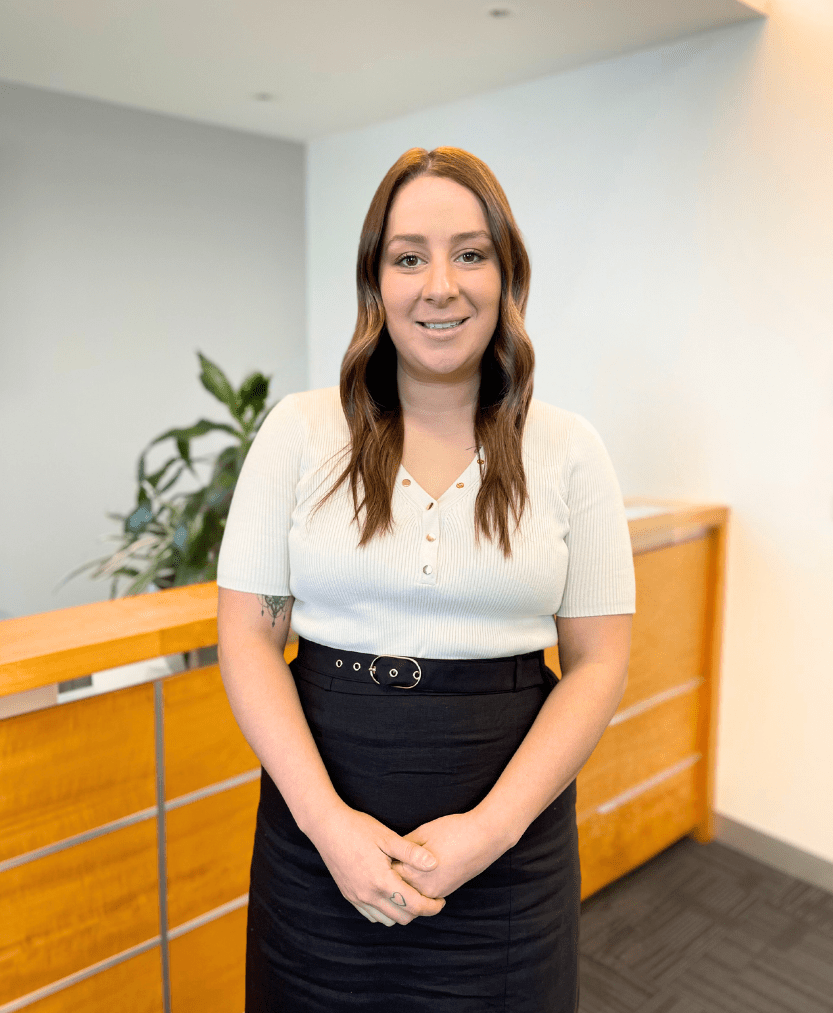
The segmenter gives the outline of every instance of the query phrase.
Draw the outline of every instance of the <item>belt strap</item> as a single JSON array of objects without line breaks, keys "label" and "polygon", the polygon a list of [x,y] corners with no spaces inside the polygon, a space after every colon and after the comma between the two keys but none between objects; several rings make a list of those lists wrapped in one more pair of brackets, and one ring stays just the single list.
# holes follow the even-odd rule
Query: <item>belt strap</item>
[{"label": "belt strap", "polygon": [[552,685],[554,680],[545,665],[543,649],[520,655],[491,659],[420,659],[396,655],[362,653],[323,645],[299,637],[298,656],[291,666],[295,676],[328,690],[355,693],[377,694],[381,692],[392,692],[403,696],[408,693],[474,694],[511,692],[544,684]]}]

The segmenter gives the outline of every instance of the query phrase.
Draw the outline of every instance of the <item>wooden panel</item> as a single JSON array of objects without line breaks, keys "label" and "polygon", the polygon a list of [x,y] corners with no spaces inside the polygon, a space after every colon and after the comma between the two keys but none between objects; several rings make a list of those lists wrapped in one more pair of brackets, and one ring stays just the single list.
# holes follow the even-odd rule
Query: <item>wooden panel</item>
[{"label": "wooden panel", "polygon": [[712,543],[711,538],[703,538],[636,556],[634,560],[637,592],[629,670],[628,684],[619,709],[625,709],[668,688],[704,675],[708,654],[708,629]]},{"label": "wooden panel", "polygon": [[710,540],[712,547],[712,565],[709,583],[711,590],[707,637],[706,679],[701,696],[701,705],[698,726],[698,749],[708,760],[700,769],[697,793],[699,807],[698,824],[692,836],[701,843],[706,843],[714,837],[714,805],[720,673],[725,585],[725,571],[727,540],[727,523],[711,531]]},{"label": "wooden panel", "polygon": [[229,704],[218,666],[214,665],[168,678],[164,684],[165,791],[168,800],[259,767],[260,763],[240,731]]},{"label": "wooden panel", "polygon": [[185,651],[217,643],[217,584],[212,581],[144,594],[119,598],[27,616],[3,620],[0,638],[0,695],[13,693],[137,661]]},{"label": "wooden panel", "polygon": [[163,1013],[164,1008],[162,986],[160,950],[159,946],[97,974],[31,1005],[25,1007],[25,1013],[123,1013]]},{"label": "wooden panel", "polygon": [[634,555],[687,540],[695,532],[718,527],[726,523],[728,507],[662,500],[640,497],[629,497],[625,499],[625,507],[638,506],[664,507],[662,513],[629,520],[628,525]]},{"label": "wooden panel", "polygon": [[582,879],[581,898],[585,898],[656,855],[693,828],[696,818],[696,785],[701,761],[667,779],[610,813],[593,815],[578,824]]},{"label": "wooden panel", "polygon": [[[714,577],[714,538],[705,534],[702,538],[635,556],[636,600],[628,683],[619,710],[623,710],[672,686],[706,674]],[[561,673],[557,645],[544,650],[545,663],[560,679]]]},{"label": "wooden panel", "polygon": [[0,860],[19,855],[155,805],[153,686],[142,685],[22,715],[0,722],[0,796],[4,801],[0,812]]},{"label": "wooden panel", "polygon": [[544,657],[545,665],[552,670],[560,680],[562,674],[558,651],[558,646],[556,645],[544,649]]},{"label": "wooden panel", "polygon": [[247,909],[243,907],[177,938],[170,942],[171,1001],[172,1013],[243,1013],[245,997],[245,962]]},{"label": "wooden panel", "polygon": [[159,932],[156,821],[151,819],[0,873],[0,1003],[30,992],[156,936]]},{"label": "wooden panel", "polygon": [[577,783],[577,808],[580,820],[585,812],[609,801],[623,792],[668,768],[696,752],[699,703],[699,694],[695,691],[669,700],[622,723],[609,726],[578,776]]},{"label": "wooden panel", "polygon": [[170,811],[167,815],[168,899],[169,926],[173,928],[199,915],[203,914],[248,892],[256,813],[260,786],[259,781],[254,781]]}]

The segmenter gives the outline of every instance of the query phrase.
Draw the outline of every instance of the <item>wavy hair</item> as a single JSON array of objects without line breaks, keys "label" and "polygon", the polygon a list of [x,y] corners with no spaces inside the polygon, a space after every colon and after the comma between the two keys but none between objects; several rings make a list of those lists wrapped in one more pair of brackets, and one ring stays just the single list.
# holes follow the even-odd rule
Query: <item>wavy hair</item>
[{"label": "wavy hair", "polygon": [[[507,518],[511,503],[517,530],[528,496],[521,451],[523,432],[533,392],[534,351],[524,326],[530,275],[529,259],[503,189],[487,165],[471,153],[451,146],[430,150],[410,148],[390,168],[373,196],[360,236],[357,263],[358,314],[354,333],[343,359],[340,374],[340,400],[350,432],[350,460],[330,492],[316,505],[316,512],[349,476],[357,525],[362,507],[366,512],[359,547],[365,546],[376,534],[391,532],[393,521],[391,500],[404,446],[404,427],[397,385],[397,353],[386,326],[379,282],[381,248],[390,207],[401,186],[422,175],[448,178],[469,189],[480,200],[500,264],[501,293],[497,325],[481,360],[479,401],[473,421],[477,445],[485,450],[485,472],[481,462],[481,485],[475,503],[475,538],[479,547],[481,531],[491,539],[496,531],[505,558],[512,557]],[[359,477],[366,493],[358,504]]]}]

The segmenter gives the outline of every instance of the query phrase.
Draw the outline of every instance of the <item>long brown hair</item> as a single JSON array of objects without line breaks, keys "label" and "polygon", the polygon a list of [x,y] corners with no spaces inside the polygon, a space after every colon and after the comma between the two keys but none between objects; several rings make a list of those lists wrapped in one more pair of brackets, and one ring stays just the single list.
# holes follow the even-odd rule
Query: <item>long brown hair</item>
[{"label": "long brown hair", "polygon": [[[359,547],[363,547],[377,534],[390,532],[393,521],[391,499],[404,447],[404,426],[396,381],[398,356],[387,329],[379,282],[381,248],[389,210],[400,187],[418,176],[431,175],[450,179],[469,189],[481,202],[500,264],[502,281],[497,327],[482,357],[479,401],[474,420],[476,442],[485,449],[485,468],[475,504],[475,536],[478,546],[481,530],[491,539],[496,529],[505,558],[511,557],[507,518],[510,502],[517,527],[528,497],[521,452],[523,431],[533,392],[534,351],[524,326],[530,274],[529,258],[503,190],[488,165],[470,153],[455,147],[439,147],[429,152],[419,147],[406,151],[388,171],[374,195],[361,231],[357,263],[358,316],[353,336],[343,359],[340,374],[340,399],[351,436],[350,461],[329,493],[316,505],[318,510],[349,476],[354,504],[354,520],[358,526],[360,508],[367,508]],[[357,487],[360,476],[366,495],[359,505]]]}]

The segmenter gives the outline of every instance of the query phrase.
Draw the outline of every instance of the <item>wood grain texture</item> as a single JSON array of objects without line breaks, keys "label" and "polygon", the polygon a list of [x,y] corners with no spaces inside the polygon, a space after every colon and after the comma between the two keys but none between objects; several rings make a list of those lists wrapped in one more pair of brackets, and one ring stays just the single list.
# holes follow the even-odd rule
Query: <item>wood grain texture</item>
[{"label": "wood grain texture", "polygon": [[168,895],[169,927],[174,928],[248,892],[255,823],[260,786],[259,781],[254,781],[172,810],[167,815]]},{"label": "wood grain texture", "polygon": [[709,538],[700,539],[643,554],[634,558],[637,594],[627,686],[619,710],[623,710],[662,691],[706,674],[708,617],[710,596],[709,581],[712,571],[712,548]]},{"label": "wood grain texture", "polygon": [[235,720],[223,685],[219,667],[214,665],[167,678],[163,684],[165,761],[166,773],[165,788],[167,800],[174,798],[259,767],[260,762],[245,740]]},{"label": "wood grain texture", "polygon": [[697,725],[699,709],[699,693],[693,691],[664,702],[621,723],[609,726],[577,778],[577,812],[580,821],[584,814],[697,752]]},{"label": "wood grain texture", "polygon": [[[716,578],[714,538],[706,535],[697,539],[653,550],[634,557],[636,588],[636,613],[634,617],[627,687],[617,712],[691,679],[706,675],[711,671],[708,664],[712,621],[713,584]],[[545,664],[561,677],[557,645],[544,649]]]},{"label": "wood grain texture", "polygon": [[163,1000],[160,950],[157,946],[140,955],[129,959],[33,1004],[25,1007],[25,1013],[163,1013],[164,1005]]},{"label": "wood grain texture", "polygon": [[24,853],[155,805],[155,780],[153,686],[146,684],[22,715],[0,722],[0,837],[0,861]]},{"label": "wood grain texture", "polygon": [[690,831],[696,822],[696,785],[702,760],[643,793],[610,813],[592,815],[578,824],[582,880],[580,896],[584,899],[649,859]]},{"label": "wood grain texture", "polygon": [[172,1013],[243,1013],[245,997],[245,962],[247,909],[243,907],[172,940],[170,947],[171,1001]]},{"label": "wood grain texture", "polygon": [[725,506],[693,503],[686,501],[658,500],[642,497],[629,497],[624,500],[626,506],[664,506],[662,512],[654,515],[630,520],[628,524],[632,548],[635,555],[686,540],[699,531],[718,527],[726,523],[728,510]]},{"label": "wood grain texture", "polygon": [[217,644],[216,612],[217,602],[217,582],[208,582],[4,620],[0,624],[0,696],[82,676],[111,667]]},{"label": "wood grain texture", "polygon": [[159,932],[156,821],[149,820],[0,873],[0,1003],[28,993],[156,936]]},{"label": "wood grain texture", "polygon": [[717,753],[718,711],[723,630],[728,529],[728,520],[710,534],[711,549],[711,571],[709,579],[710,594],[707,624],[707,655],[705,663],[706,675],[697,730],[698,748],[707,760],[700,769],[697,787],[698,814],[696,827],[692,835],[702,845],[713,839],[715,831],[714,805]]}]

